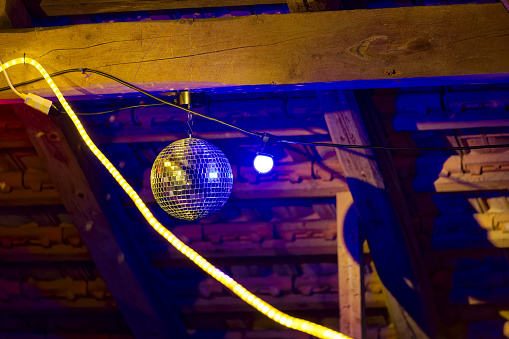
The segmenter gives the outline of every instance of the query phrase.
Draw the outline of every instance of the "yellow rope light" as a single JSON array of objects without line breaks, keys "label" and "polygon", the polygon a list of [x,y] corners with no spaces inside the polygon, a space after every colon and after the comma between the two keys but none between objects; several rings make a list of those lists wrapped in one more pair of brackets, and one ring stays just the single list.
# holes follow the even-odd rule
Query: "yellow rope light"
[{"label": "yellow rope light", "polygon": [[254,295],[230,277],[210,263],[191,248],[184,243],[162,225],[151,213],[139,196],[107,158],[97,147],[90,138],[78,118],[69,105],[60,91],[54,83],[50,76],[40,64],[31,58],[17,58],[0,65],[0,72],[8,68],[17,64],[28,64],[37,68],[53,91],[68,114],[78,131],[83,140],[92,152],[109,172],[132,200],[149,224],[173,246],[197,265],[203,270],[229,289],[247,303],[271,319],[289,328],[304,332],[319,338],[353,339],[349,337],[330,329],[315,323],[294,317],[280,311]]}]

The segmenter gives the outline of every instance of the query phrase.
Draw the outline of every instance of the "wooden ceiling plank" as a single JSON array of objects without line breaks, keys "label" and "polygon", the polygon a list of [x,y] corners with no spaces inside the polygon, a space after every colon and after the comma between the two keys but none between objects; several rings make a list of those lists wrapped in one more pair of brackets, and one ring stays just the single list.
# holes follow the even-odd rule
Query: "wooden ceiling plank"
[{"label": "wooden ceiling plank", "polygon": [[[417,264],[419,254],[415,252],[414,241],[415,234],[407,229],[412,225],[401,225],[396,211],[403,204],[404,199],[397,202],[397,209],[393,203],[379,165],[373,152],[365,149],[345,150],[336,149],[337,155],[344,169],[347,183],[349,187],[359,214],[361,223],[365,228],[364,232],[382,283],[386,286],[392,318],[401,337],[424,338],[433,337],[435,331],[432,319],[434,308],[430,303],[432,299],[431,287],[426,283],[425,267]],[[324,91],[317,93],[321,103],[333,142],[345,144],[369,145],[371,142],[366,130],[359,107],[352,91]]]},{"label": "wooden ceiling plank", "polygon": [[[14,109],[25,125],[29,136],[40,157],[45,160],[47,168],[67,210],[73,219],[83,241],[103,278],[135,335],[140,338],[155,336],[162,338],[179,337],[185,338],[186,334],[180,318],[160,300],[154,300],[154,291],[148,290],[153,281],[146,282],[152,277],[139,272],[148,272],[142,267],[136,267],[139,261],[130,260],[137,255],[129,242],[123,238],[121,225],[112,225],[115,218],[114,211],[108,216],[97,199],[87,179],[87,175],[94,175],[93,168],[87,168],[86,175],[78,163],[78,157],[86,157],[78,148],[83,145],[75,141],[72,148],[58,125],[58,120],[44,115],[24,105],[18,106]],[[73,126],[67,121],[67,127]]]},{"label": "wooden ceiling plank", "polygon": [[[93,127],[94,141],[99,144],[110,143],[162,142],[170,141],[172,142],[182,138],[186,135],[186,128],[180,123],[161,123],[148,126],[123,126],[116,128],[97,126]],[[275,127],[273,123],[274,120],[251,121],[237,121],[235,126],[259,133],[268,133],[282,137],[309,136],[314,136],[327,135],[326,127],[322,117],[320,121],[316,119],[309,119],[301,121],[294,119],[277,119]],[[249,138],[250,136],[230,128],[223,128],[217,124],[207,130],[200,126],[205,126],[205,123],[200,123],[199,127],[194,127],[193,136],[204,139],[211,140],[236,139]]]},{"label": "wooden ceiling plank", "polygon": [[495,112],[487,110],[461,113],[461,115],[452,115],[444,118],[444,112],[430,112],[425,115],[409,113],[395,113],[393,120],[393,126],[396,131],[418,131],[441,130],[476,128],[505,127],[509,127],[509,120],[504,111],[499,112]]},{"label": "wooden ceiling plank", "polygon": [[77,15],[84,15],[104,13],[163,10],[192,9],[214,7],[245,6],[273,4],[284,4],[285,0],[216,0],[212,2],[207,0],[146,0],[142,1],[132,0],[82,0],[78,1],[68,0],[42,0],[40,6],[47,16]]},{"label": "wooden ceiling plank", "polygon": [[[296,257],[304,255],[308,257],[317,256],[336,255],[336,247],[334,241],[324,238],[317,238],[315,239],[297,239],[293,241],[289,241],[282,239],[267,239],[259,243],[242,241],[227,241],[223,243],[217,244],[209,242],[192,242],[192,246],[204,256],[213,259],[216,263],[220,260],[238,262],[239,258],[246,260],[249,258],[257,258],[258,261],[268,258],[273,261],[279,260],[270,257],[280,257],[281,261],[293,260],[289,257]],[[150,245],[145,248],[152,260],[166,260],[173,264],[178,259],[182,257],[179,253],[168,245]]]},{"label": "wooden ceiling plank", "polygon": [[[335,11],[198,20],[185,24],[181,21],[150,21],[78,25],[30,31],[25,30],[0,34],[3,49],[0,57],[4,62],[25,55],[34,58],[44,66],[49,73],[70,68],[87,67],[104,71],[154,92],[189,88],[193,89],[204,88],[236,92],[235,85],[245,90],[263,90],[339,88],[368,88],[437,85],[444,84],[505,82],[509,81],[509,34],[509,15],[501,3],[444,6],[405,7],[370,10]],[[72,74],[57,76],[55,81],[65,96],[74,97],[89,95],[133,93],[130,89],[98,74]],[[34,67],[17,66],[8,71],[14,83],[41,76]],[[39,82],[18,88],[49,97],[55,97],[45,82]],[[0,92],[0,99],[11,99],[16,96],[9,91]]]},{"label": "wooden ceiling plank", "polygon": [[39,206],[44,205],[48,206],[53,205],[61,205],[61,199],[58,193],[55,189],[44,189],[38,192],[33,191],[28,189],[15,189],[7,193],[0,193],[0,202],[1,206]]}]

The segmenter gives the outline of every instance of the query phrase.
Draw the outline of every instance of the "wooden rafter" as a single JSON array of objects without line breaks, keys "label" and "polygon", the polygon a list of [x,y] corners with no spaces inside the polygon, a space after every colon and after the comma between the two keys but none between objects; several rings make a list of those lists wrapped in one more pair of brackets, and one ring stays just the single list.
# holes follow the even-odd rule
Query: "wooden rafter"
[{"label": "wooden rafter", "polygon": [[[381,279],[387,290],[389,308],[397,329],[402,337],[411,338],[424,338],[433,337],[434,331],[432,318],[435,314],[432,299],[431,287],[428,282],[425,266],[419,263],[419,254],[417,250],[415,236],[405,219],[400,218],[398,211],[404,210],[404,198],[400,195],[394,203],[388,191],[388,184],[394,184],[391,179],[383,176],[382,171],[372,151],[363,149],[349,150],[337,150],[337,154],[345,172],[345,176],[359,214],[374,261]],[[336,143],[366,145],[372,144],[368,135],[356,101],[352,91],[318,92],[332,140]]]},{"label": "wooden rafter", "polygon": [[[479,82],[501,82],[509,79],[509,30],[508,14],[501,3],[464,5],[393,8],[376,10],[336,11],[187,21],[151,21],[70,26],[43,30],[1,33],[2,47],[1,60],[5,61],[25,55],[36,59],[50,72],[70,68],[88,67],[104,71],[153,91],[189,88],[216,88],[253,85],[252,90],[296,89],[295,85],[303,84],[311,88],[363,88],[411,86]],[[66,96],[127,93],[131,90],[97,74],[82,75],[74,73],[60,76],[54,80]],[[10,72],[13,81],[18,82],[41,76],[33,67],[16,66]],[[43,81],[19,89],[30,89],[43,95],[54,96]],[[15,98],[11,92],[1,92],[0,99]]]},{"label": "wooden rafter", "polygon": [[[136,250],[127,238],[120,222],[121,218],[115,215],[113,211],[105,212],[106,198],[98,199],[87,179],[94,176],[94,188],[99,188],[103,185],[97,185],[97,179],[99,175],[93,165],[89,165],[85,171],[82,166],[88,162],[87,157],[81,149],[82,144],[76,139],[69,143],[58,125],[58,121],[26,106],[22,105],[14,108],[24,124],[30,138],[40,157],[44,159],[49,173],[67,210],[73,219],[83,241],[103,278],[135,335],[140,338],[155,336],[162,338],[180,337],[185,338],[186,334],[180,319],[165,302],[165,297],[157,294],[157,283],[150,272],[149,267],[144,266]],[[67,121],[68,137],[75,136],[72,125]],[[59,121],[65,123],[66,117],[61,117]]]},{"label": "wooden rafter", "polygon": [[42,0],[40,6],[47,16],[76,15],[81,15],[103,13],[142,11],[186,9],[214,7],[243,6],[269,4],[283,4],[285,0],[217,0],[213,1],[203,0],[147,0],[143,1],[129,0],[83,0],[79,1],[67,0]]}]

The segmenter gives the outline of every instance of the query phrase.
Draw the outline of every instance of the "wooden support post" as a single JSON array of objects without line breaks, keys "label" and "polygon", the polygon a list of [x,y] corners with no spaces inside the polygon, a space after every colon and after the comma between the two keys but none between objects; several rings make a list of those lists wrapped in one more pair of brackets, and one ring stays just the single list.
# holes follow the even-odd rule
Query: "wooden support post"
[{"label": "wooden support post", "polygon": [[31,19],[24,5],[22,0],[0,0],[0,29],[20,28],[24,28],[33,27]]},{"label": "wooden support post", "polygon": [[[338,157],[341,163],[352,195],[362,223],[365,228],[365,234],[379,275],[388,292],[393,319],[401,338],[427,338],[435,336],[431,318],[434,314],[434,307],[429,305],[433,300],[430,287],[426,282],[426,273],[423,265],[417,262],[419,258],[411,226],[400,222],[396,213],[395,203],[400,209],[404,209],[404,197],[393,203],[390,196],[380,168],[372,151],[364,149],[336,149]],[[333,143],[367,145],[371,144],[355,98],[352,91],[325,91],[318,94]]]},{"label": "wooden support post", "polygon": [[[89,168],[81,168],[91,155],[83,143],[78,140],[76,131],[66,115],[56,118],[42,114],[24,105],[17,105],[14,109],[24,124],[30,138],[40,157],[45,160],[48,171],[65,207],[71,216],[81,237],[97,267],[133,332],[137,338],[186,338],[187,336],[180,318],[167,303],[167,298],[158,293],[157,280],[140,258],[144,254],[137,252],[126,236],[125,231],[119,221],[121,217],[116,215],[116,211],[108,211],[106,193],[100,197],[93,190],[102,186],[99,176],[107,174],[99,172],[92,164]],[[58,126],[60,121],[63,125],[69,138],[75,137],[72,141],[68,142],[64,133]],[[95,188],[90,186],[89,181],[92,176]]]},{"label": "wooden support post", "polygon": [[350,192],[342,192],[337,194],[336,199],[337,223],[338,274],[340,317],[340,332],[353,338],[365,338],[364,304],[364,287],[362,269],[362,242],[358,219],[353,202],[352,196]]}]

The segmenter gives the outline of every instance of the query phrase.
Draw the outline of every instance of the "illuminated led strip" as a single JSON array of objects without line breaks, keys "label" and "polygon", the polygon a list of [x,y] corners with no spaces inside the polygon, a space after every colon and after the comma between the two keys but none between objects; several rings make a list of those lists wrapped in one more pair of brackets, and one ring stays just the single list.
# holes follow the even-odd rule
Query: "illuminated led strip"
[{"label": "illuminated led strip", "polygon": [[175,236],[173,233],[168,230],[154,217],[138,195],[101,151],[97,147],[92,141],[86,132],[83,126],[49,75],[39,63],[30,58],[19,58],[0,65],[0,72],[8,68],[17,64],[29,64],[37,68],[54,92],[68,114],[77,129],[83,140],[92,152],[110,173],[132,200],[145,218],[152,227],[179,251],[210,275],[233,292],[247,303],[271,319],[289,328],[304,332],[319,338],[332,338],[336,339],[340,338],[351,339],[351,338],[328,328],[305,320],[293,317],[280,311],[252,294],[230,277],[214,266]]}]

